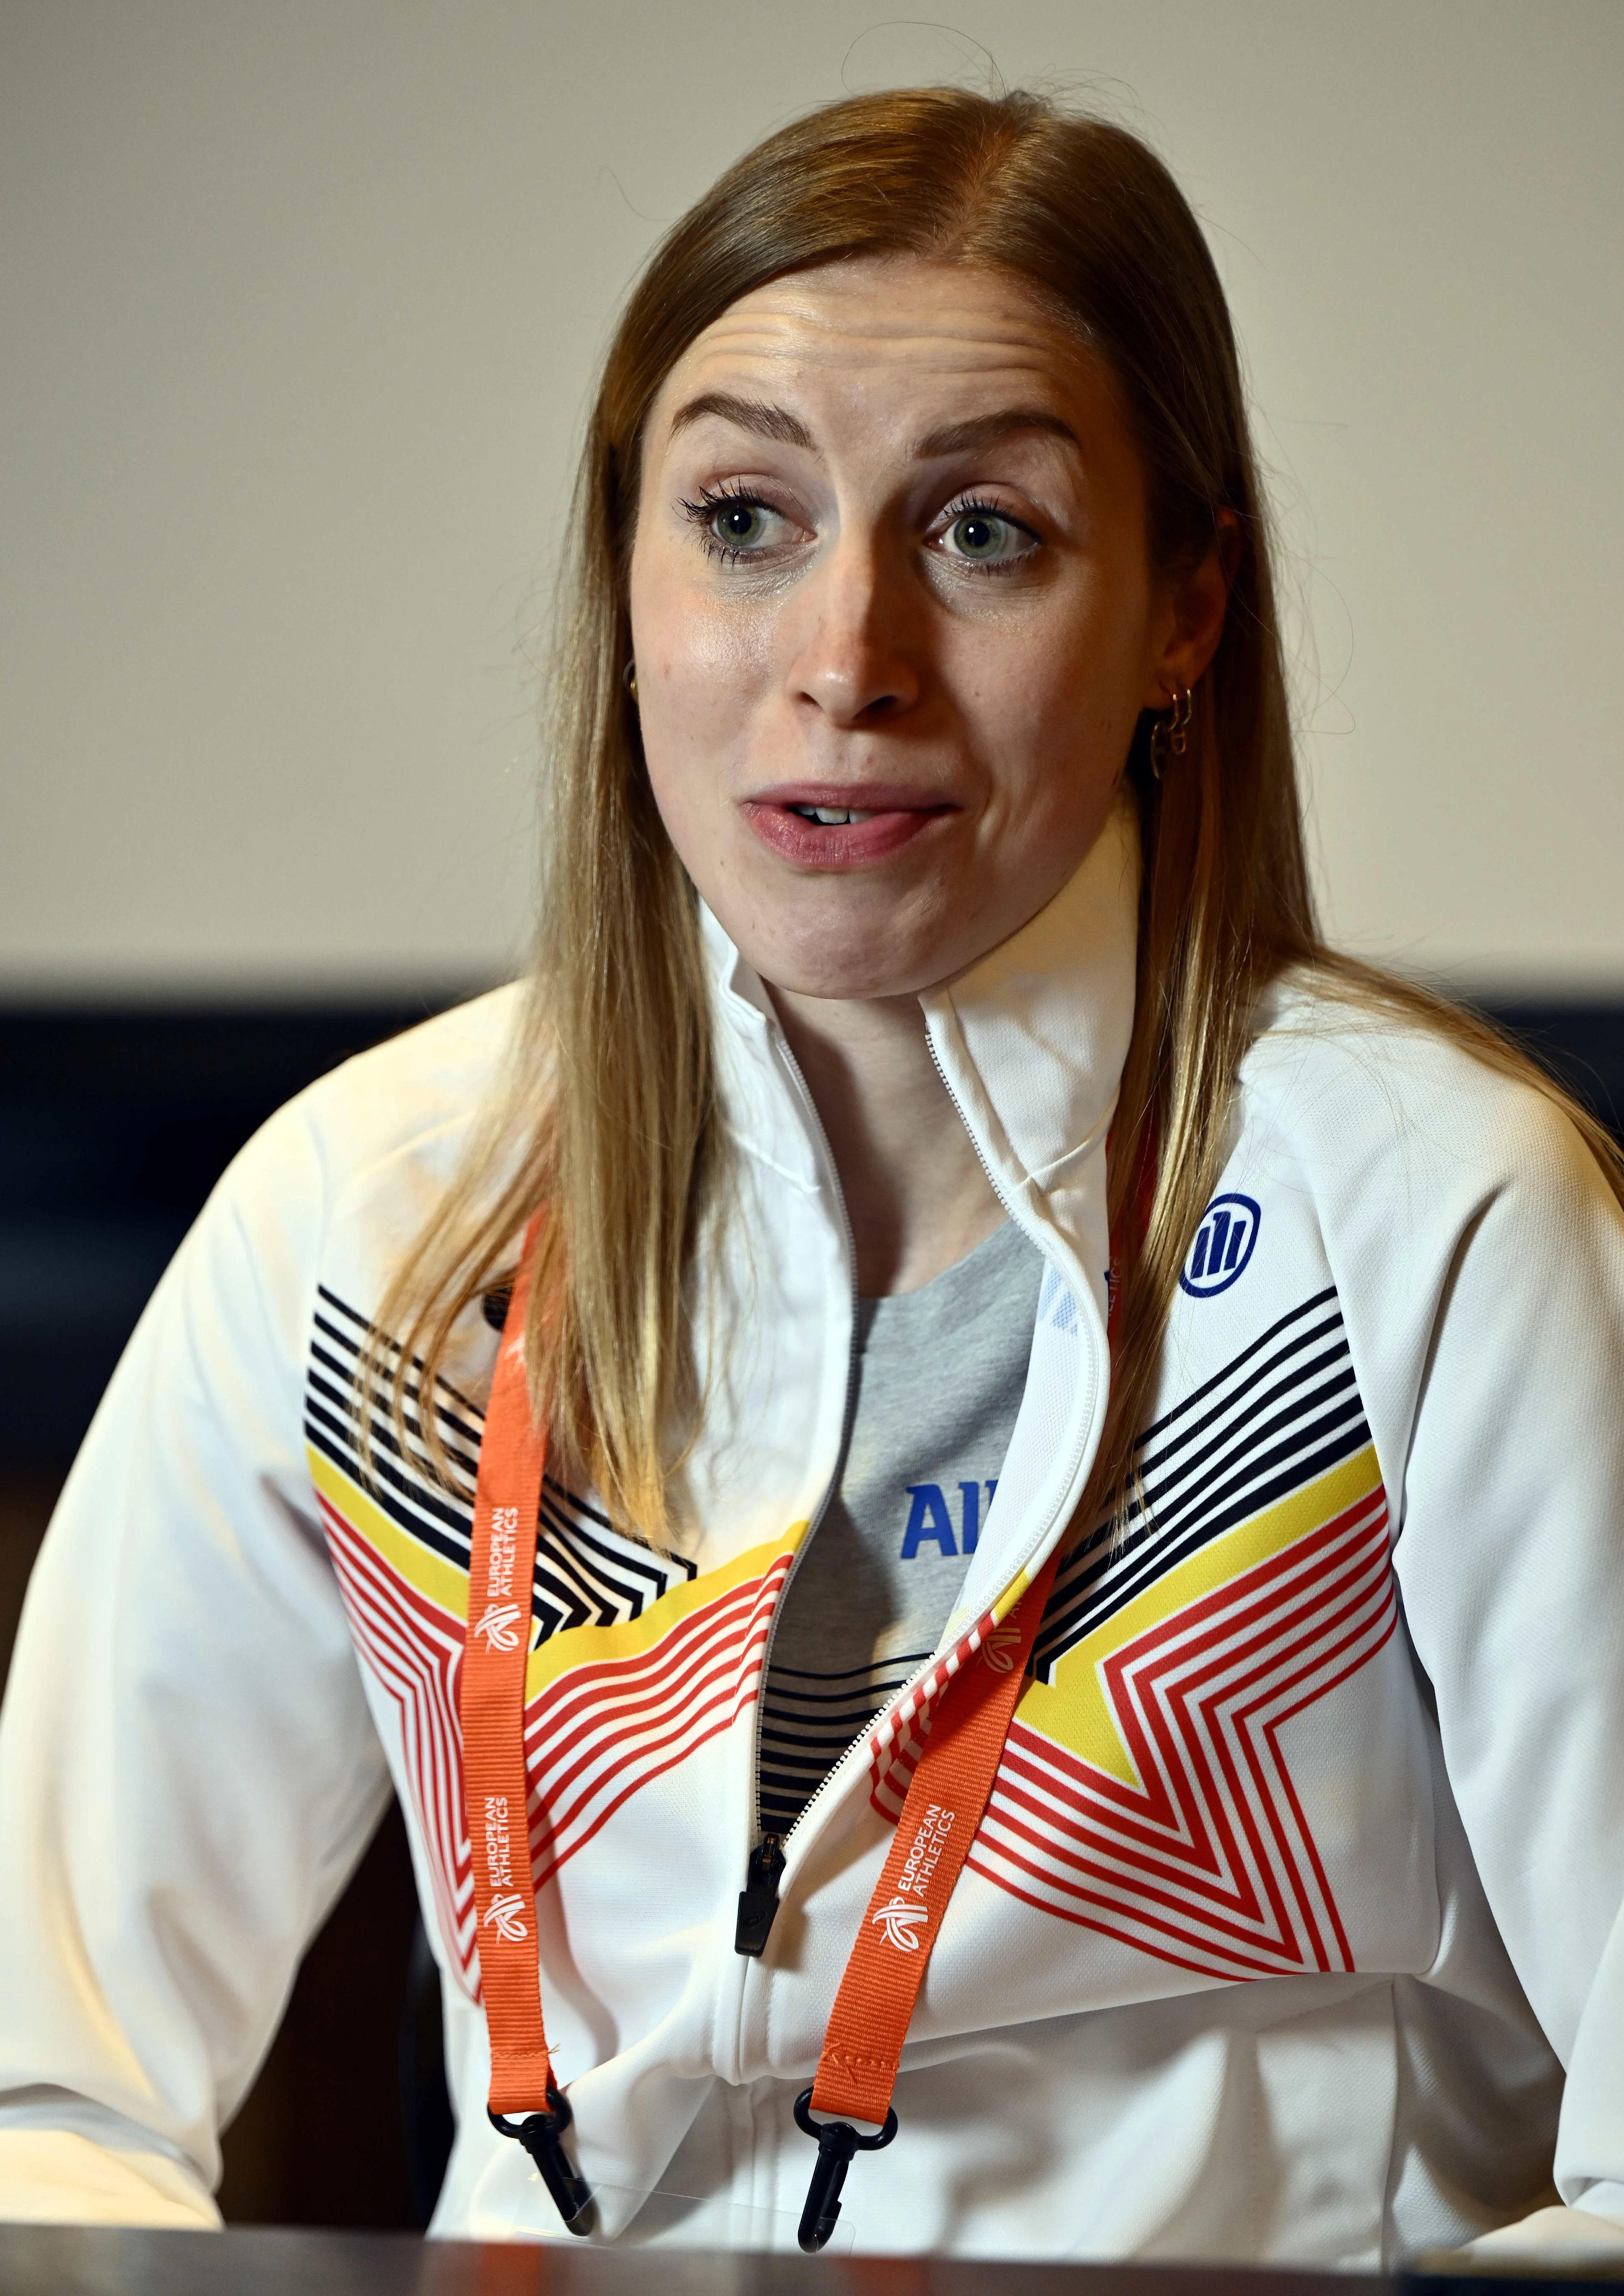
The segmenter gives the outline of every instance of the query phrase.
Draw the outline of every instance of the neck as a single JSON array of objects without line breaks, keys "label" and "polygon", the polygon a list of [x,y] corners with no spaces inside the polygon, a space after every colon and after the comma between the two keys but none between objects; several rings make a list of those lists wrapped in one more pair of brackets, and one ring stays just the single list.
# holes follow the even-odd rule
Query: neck
[{"label": "neck", "polygon": [[931,1055],[922,1006],[913,996],[865,1000],[821,999],[773,988],[772,998],[826,1134],[843,1192],[854,1239],[857,1292],[865,1298],[916,1290],[963,1258],[997,1226],[1005,1216]]}]

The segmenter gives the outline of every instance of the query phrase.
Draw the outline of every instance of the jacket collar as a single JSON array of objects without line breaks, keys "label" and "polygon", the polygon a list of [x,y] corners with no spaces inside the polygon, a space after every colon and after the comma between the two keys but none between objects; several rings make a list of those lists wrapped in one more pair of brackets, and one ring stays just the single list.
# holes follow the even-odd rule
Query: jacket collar
[{"label": "jacket collar", "polygon": [[[1135,1008],[1140,856],[1132,804],[1125,798],[1116,805],[1085,860],[1062,890],[1019,931],[959,975],[920,997],[932,1048],[948,1089],[1000,1194],[1023,1225],[1058,1228],[1073,1252],[1085,1246],[1078,1193],[1103,1146],[1130,1038]],[[720,1082],[732,1128],[741,1145],[808,1188],[817,1185],[817,1153],[770,1054],[782,1036],[767,988],[703,904],[702,933],[718,993]],[[1090,1263],[1096,1246],[1090,1218],[1082,1222]]]}]

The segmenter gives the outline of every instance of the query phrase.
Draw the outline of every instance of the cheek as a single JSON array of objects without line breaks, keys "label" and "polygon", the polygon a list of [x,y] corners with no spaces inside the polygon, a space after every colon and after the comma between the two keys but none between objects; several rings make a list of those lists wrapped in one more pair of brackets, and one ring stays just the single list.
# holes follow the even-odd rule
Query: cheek
[{"label": "cheek", "polygon": [[1094,819],[1124,762],[1136,713],[1134,701],[1136,662],[1120,631],[1072,611],[1045,619],[1020,634],[1019,640],[964,660],[959,689],[975,722],[976,747],[988,762],[996,803],[1010,820],[1038,834],[1045,824]]},{"label": "cheek", "polygon": [[667,791],[677,796],[679,785],[720,775],[741,747],[763,683],[764,644],[754,618],[727,612],[690,581],[668,578],[657,561],[642,570],[635,563],[630,603],[644,749],[654,789],[664,810]]}]

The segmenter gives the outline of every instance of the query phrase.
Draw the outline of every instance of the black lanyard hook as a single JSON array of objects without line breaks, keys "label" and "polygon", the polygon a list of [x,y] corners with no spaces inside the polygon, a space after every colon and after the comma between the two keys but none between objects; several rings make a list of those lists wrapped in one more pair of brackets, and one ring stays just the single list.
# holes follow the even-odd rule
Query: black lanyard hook
[{"label": "black lanyard hook", "polygon": [[832,2235],[840,2214],[840,2196],[851,2160],[857,2152],[878,2151],[890,2144],[897,2134],[898,2121],[894,2109],[889,2108],[882,2128],[865,2136],[847,2120],[814,2121],[810,2111],[813,2091],[809,2087],[796,2097],[793,2114],[799,2127],[819,2145],[798,2231],[799,2247],[808,2255],[822,2251]]},{"label": "black lanyard hook", "polygon": [[587,2236],[594,2229],[593,2196],[589,2186],[575,2169],[563,2148],[562,2135],[572,2123],[572,2112],[565,2096],[549,2081],[547,2095],[548,2109],[515,2121],[489,2110],[488,2120],[500,2133],[521,2143],[531,2158],[568,2230],[578,2236]]}]

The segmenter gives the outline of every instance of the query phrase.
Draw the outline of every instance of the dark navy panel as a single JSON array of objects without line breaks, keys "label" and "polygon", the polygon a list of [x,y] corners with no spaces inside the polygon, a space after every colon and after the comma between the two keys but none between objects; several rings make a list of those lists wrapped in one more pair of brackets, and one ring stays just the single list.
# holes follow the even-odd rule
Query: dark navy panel
[{"label": "dark navy panel", "polygon": [[340,1004],[0,1009],[0,1461],[63,1464],[71,1456],[146,1298],[226,1162],[274,1110],[323,1072],[458,998],[450,994]]}]

